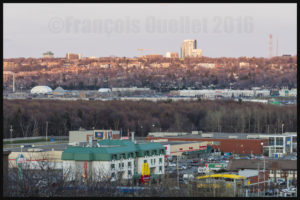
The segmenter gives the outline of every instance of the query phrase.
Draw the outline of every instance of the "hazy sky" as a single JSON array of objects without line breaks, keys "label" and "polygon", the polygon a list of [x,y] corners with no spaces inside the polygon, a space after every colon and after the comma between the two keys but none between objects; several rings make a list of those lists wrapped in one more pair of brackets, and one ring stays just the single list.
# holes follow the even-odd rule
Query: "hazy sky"
[{"label": "hazy sky", "polygon": [[276,42],[278,37],[278,54],[296,54],[297,32],[296,25],[297,21],[296,17],[297,11],[296,4],[4,4],[4,58],[21,57],[42,57],[42,53],[49,50],[53,52],[56,57],[64,57],[66,52],[81,53],[83,57],[88,56],[104,57],[113,55],[130,57],[139,56],[138,48],[149,49],[143,54],[164,54],[168,51],[180,52],[181,42],[185,39],[196,39],[203,52],[203,56],[214,57],[238,57],[242,56],[269,57],[269,33],[273,34],[274,55],[276,55]]}]

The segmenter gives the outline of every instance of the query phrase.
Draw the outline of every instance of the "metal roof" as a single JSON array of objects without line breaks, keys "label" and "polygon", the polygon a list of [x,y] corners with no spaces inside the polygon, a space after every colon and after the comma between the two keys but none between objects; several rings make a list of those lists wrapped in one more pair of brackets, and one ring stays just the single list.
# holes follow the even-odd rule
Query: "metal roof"
[{"label": "metal roof", "polygon": [[[125,158],[134,157],[136,156],[136,152],[138,153],[137,156],[141,157],[145,155],[151,155],[155,154],[157,155],[161,153],[165,154],[165,150],[163,146],[159,143],[144,143],[136,144],[129,140],[102,140],[97,143],[101,146],[99,147],[82,147],[78,146],[72,147],[68,147],[62,154],[62,160],[85,160],[89,161],[94,160],[105,160],[120,159],[121,155],[125,155]],[[148,150],[147,154],[144,153]]]}]

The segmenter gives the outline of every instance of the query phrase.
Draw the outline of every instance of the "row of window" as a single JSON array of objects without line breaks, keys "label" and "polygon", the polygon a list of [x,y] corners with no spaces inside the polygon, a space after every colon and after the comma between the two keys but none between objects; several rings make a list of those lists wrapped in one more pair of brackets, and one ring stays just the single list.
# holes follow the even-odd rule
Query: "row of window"
[{"label": "row of window", "polygon": [[[119,163],[119,168],[121,168],[119,169],[124,168],[125,164],[126,163]],[[131,168],[132,166],[132,162],[128,162],[127,164],[128,168]],[[111,164],[111,168],[112,170],[115,169],[115,164]],[[136,166],[136,161],[134,161],[134,165]]]},{"label": "row of window", "polygon": [[[292,171],[294,170],[285,171],[288,172],[286,173],[292,175],[293,173],[297,174],[297,172]],[[280,170],[276,170],[276,174],[282,174],[285,173]],[[273,170],[270,170],[270,174],[273,174]]]},{"label": "row of window", "polygon": [[[155,164],[156,162],[156,158],[152,159],[150,161],[151,164]],[[159,164],[162,164],[162,158],[159,158]],[[144,160],[144,163],[147,163],[147,160]]]},{"label": "row of window", "polygon": [[[131,153],[130,153],[126,155],[125,153],[121,154],[120,155],[120,159],[133,158],[139,157],[138,156],[138,152],[133,152]],[[151,155],[150,152],[151,151],[146,151],[144,152],[144,156],[148,156],[162,154],[164,153],[164,150],[162,149],[158,150],[152,150],[151,154],[152,153]],[[115,155],[112,155],[112,159],[115,160],[118,158],[117,154],[113,154]]]}]

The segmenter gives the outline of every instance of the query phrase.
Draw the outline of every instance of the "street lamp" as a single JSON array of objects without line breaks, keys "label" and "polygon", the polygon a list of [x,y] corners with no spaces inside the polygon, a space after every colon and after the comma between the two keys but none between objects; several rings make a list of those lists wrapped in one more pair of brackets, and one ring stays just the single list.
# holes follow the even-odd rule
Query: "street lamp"
[{"label": "street lamp", "polygon": [[282,133],[283,135],[283,130],[284,124],[282,122]]},{"label": "street lamp", "polygon": [[12,134],[13,130],[12,125],[10,125],[10,143],[12,143]]}]

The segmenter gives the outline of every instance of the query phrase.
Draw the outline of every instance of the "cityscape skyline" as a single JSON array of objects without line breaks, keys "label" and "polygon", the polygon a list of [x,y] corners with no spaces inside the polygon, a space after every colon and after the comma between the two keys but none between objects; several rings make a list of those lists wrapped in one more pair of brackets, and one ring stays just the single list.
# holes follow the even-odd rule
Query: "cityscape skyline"
[{"label": "cityscape skyline", "polygon": [[[163,55],[167,52],[175,52],[180,53],[180,46],[183,40],[190,39],[197,40],[198,48],[203,50],[203,57],[268,57],[269,51],[269,34],[273,34],[274,44],[278,39],[278,55],[288,54],[296,55],[296,4],[220,4],[216,5],[208,4],[99,4],[27,4],[4,4],[4,58],[28,57],[39,58],[45,52],[49,50],[54,53],[54,57],[65,57],[66,52],[80,53],[85,57],[106,57],[110,56],[125,57],[136,57],[141,56],[137,49],[152,49],[144,54],[159,54]],[[109,29],[115,26],[115,30]],[[267,13],[262,12],[267,9]]]}]

